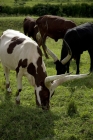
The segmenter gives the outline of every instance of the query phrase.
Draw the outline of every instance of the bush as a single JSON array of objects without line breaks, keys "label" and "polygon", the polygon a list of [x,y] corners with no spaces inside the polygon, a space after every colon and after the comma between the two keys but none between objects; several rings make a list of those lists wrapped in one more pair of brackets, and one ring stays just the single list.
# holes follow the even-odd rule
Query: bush
[{"label": "bush", "polygon": [[32,7],[28,6],[26,7],[22,6],[12,7],[7,6],[3,6],[0,12],[2,15],[2,13],[6,14],[5,13],[9,15],[13,14],[17,15],[18,14],[25,15],[29,15],[27,14],[32,15],[39,16],[47,14],[62,16],[65,15],[65,16],[80,17],[93,17],[93,4],[89,4],[91,5],[87,4],[83,3],[84,4],[72,4],[64,5],[60,4],[56,5],[46,4],[38,4]]}]

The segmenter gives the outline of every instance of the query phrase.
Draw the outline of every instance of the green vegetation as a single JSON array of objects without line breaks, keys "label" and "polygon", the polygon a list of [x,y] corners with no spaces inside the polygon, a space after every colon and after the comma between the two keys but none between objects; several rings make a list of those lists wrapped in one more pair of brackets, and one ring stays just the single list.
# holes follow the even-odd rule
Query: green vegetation
[{"label": "green vegetation", "polygon": [[[30,86],[26,78],[24,76],[23,81],[23,89],[21,93],[21,103],[18,107],[15,103],[15,94],[17,89],[15,88],[17,87],[16,82],[16,76],[15,72],[11,71],[10,75],[10,79],[12,91],[11,95],[6,94],[5,86],[4,82],[5,82],[3,70],[1,63],[0,64],[0,140],[55,140],[93,140],[93,85],[93,74],[86,78],[67,82],[59,86],[55,91],[54,95],[51,99],[50,104],[50,110],[48,111],[44,111],[40,108],[37,108],[35,103],[35,99],[34,90],[32,86]],[[23,22],[24,17],[0,17],[0,35],[1,35],[3,31],[9,28],[19,30],[23,32],[22,24]],[[53,41],[52,39],[48,38],[46,43],[49,48],[60,58],[60,52],[62,45],[62,39],[57,42]],[[81,58],[80,69],[81,73],[88,73],[89,71],[90,60],[87,51],[82,54]],[[43,56],[44,61],[46,66],[47,74],[50,75],[56,74],[55,67],[52,58],[47,59]],[[89,21],[93,22],[93,19],[89,18],[88,19],[84,18],[70,18],[73,20],[78,24],[76,25]],[[71,61],[70,71],[74,74],[75,74],[76,69],[76,65],[74,60]]]},{"label": "green vegetation", "polygon": [[38,4],[36,3],[35,5],[31,7],[29,3],[29,6],[25,6],[22,4],[18,4],[20,5],[16,4],[15,6],[10,6],[4,5],[0,6],[0,16],[13,15],[19,16],[20,15],[26,15],[41,16],[47,14],[62,16],[71,17],[93,17],[93,3],[89,4],[90,3],[75,4],[71,3],[67,4],[69,3],[65,4],[61,3],[53,4],[47,4],[49,3],[45,4],[44,3],[42,4]]},{"label": "green vegetation", "polygon": [[87,3],[92,3],[93,1],[91,0],[37,0],[39,1],[33,0],[2,0],[4,1],[0,0],[0,5],[16,6],[18,5],[31,6],[31,7],[37,4],[57,4],[61,3],[64,4],[71,3],[75,4],[78,3],[76,4]]},{"label": "green vegetation", "polygon": [[47,14],[58,15],[58,16],[75,17],[92,17],[93,15],[93,0],[37,0],[39,1],[33,0],[4,0],[0,0],[0,16],[11,15],[17,15],[15,16],[22,15],[28,15],[39,16]]},{"label": "green vegetation", "polygon": [[[26,16],[17,16],[19,17],[15,16],[16,17],[12,16],[8,16],[6,17],[0,17],[0,33],[1,35],[3,31],[7,29],[12,29],[19,30],[23,32],[23,21],[25,17]],[[93,18],[66,18],[72,20],[78,25],[86,22],[93,22]],[[32,17],[36,19],[38,18],[36,17]]]}]

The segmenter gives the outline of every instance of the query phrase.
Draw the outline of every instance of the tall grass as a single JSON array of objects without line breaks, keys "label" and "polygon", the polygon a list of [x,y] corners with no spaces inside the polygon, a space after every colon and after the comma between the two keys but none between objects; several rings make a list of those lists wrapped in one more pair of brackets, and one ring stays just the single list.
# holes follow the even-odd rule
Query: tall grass
[{"label": "tall grass", "polygon": [[[21,93],[21,103],[18,107],[15,103],[15,94],[17,89],[16,78],[15,72],[11,71],[10,75],[10,79],[12,91],[11,96],[6,93],[5,85],[4,83],[5,81],[3,73],[3,69],[1,63],[0,64],[0,140],[55,140],[93,140],[93,85],[93,74],[86,78],[82,79],[75,80],[64,83],[58,87],[56,89],[54,95],[51,100],[50,103],[50,110],[48,111],[44,111],[40,108],[37,108],[35,102],[35,96],[33,87],[29,85],[27,80],[24,76],[23,81],[23,89]],[[2,34],[2,31],[6,30],[7,28],[11,28],[19,30],[23,32],[22,24],[24,17],[7,17],[3,18],[0,18],[0,34]],[[80,72],[83,73],[87,73],[89,72],[90,60],[87,51],[82,54],[80,65]],[[60,58],[60,52],[62,45],[62,40],[57,41],[59,42],[54,42],[52,39],[48,38],[46,43],[49,48]],[[52,58],[46,59],[43,55],[43,59],[45,63],[47,72],[48,75],[52,75],[56,74],[56,72],[54,64]],[[76,70],[76,65],[74,60],[72,61],[71,62],[70,70],[74,75]],[[74,18],[73,20],[78,24],[91,20],[89,19],[80,19]],[[93,21],[92,18],[91,21]]]}]

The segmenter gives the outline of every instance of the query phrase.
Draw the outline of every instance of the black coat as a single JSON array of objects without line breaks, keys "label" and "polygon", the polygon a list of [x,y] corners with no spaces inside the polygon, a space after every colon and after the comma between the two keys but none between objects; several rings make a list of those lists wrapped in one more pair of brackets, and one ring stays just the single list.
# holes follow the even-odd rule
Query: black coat
[{"label": "black coat", "polygon": [[[84,51],[86,51],[87,50],[90,56],[90,72],[93,72],[93,23],[86,23],[82,24],[78,26],[68,30],[66,33],[64,37],[64,39],[68,44],[72,52],[72,55],[71,60],[72,58],[76,59],[77,69],[76,74],[79,74],[79,70],[80,56],[83,52]],[[63,48],[62,46],[60,61],[67,56],[68,52],[67,48],[65,43],[63,41]],[[65,70],[64,70],[66,73],[66,69],[68,73],[69,71],[69,65],[70,59],[64,66]],[[62,68],[63,70],[63,67]]]},{"label": "black coat", "polygon": [[[78,54],[82,54],[83,51],[89,50],[93,50],[93,24],[91,23],[85,23],[83,24],[68,30],[66,33],[64,38],[66,42],[67,42],[71,49],[72,53],[72,57],[73,57]],[[65,48],[65,44],[63,44],[63,49],[61,50],[65,51],[66,47]],[[63,57],[61,56],[62,59],[64,56],[63,54],[64,52],[60,55],[63,55]],[[67,53],[67,50],[66,51]]]}]

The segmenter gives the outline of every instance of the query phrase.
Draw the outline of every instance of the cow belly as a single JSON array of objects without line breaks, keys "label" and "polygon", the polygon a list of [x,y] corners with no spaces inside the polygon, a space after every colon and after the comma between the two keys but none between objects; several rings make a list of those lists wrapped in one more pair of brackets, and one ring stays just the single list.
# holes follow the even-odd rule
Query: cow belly
[{"label": "cow belly", "polygon": [[3,65],[12,70],[15,70],[18,64],[18,58],[16,57],[14,57],[14,52],[13,54],[9,54],[5,51],[1,51],[0,54],[0,58]]},{"label": "cow belly", "polygon": [[1,61],[3,65],[12,70],[15,70],[17,66],[18,63],[12,58],[2,58],[1,56]]}]

